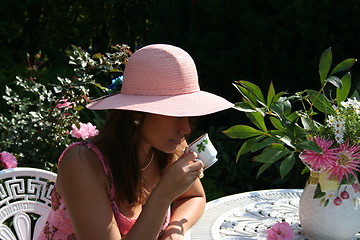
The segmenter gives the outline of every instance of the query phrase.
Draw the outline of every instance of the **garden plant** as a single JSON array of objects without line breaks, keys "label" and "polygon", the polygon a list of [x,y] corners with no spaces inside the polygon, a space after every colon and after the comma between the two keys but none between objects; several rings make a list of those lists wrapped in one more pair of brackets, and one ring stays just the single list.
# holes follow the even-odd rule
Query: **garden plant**
[{"label": "garden plant", "polygon": [[[0,150],[15,155],[20,166],[36,167],[49,170],[56,170],[56,161],[63,149],[78,138],[86,138],[85,134],[96,131],[96,125],[100,125],[103,117],[97,113],[84,113],[85,105],[93,98],[112,92],[123,70],[124,65],[131,53],[127,45],[115,45],[112,52],[100,53],[92,55],[78,46],[72,46],[72,50],[68,52],[69,64],[74,66],[72,77],[58,77],[54,83],[50,81],[41,81],[41,74],[45,69],[47,59],[42,57],[40,51],[32,58],[27,54],[28,70],[26,76],[17,76],[12,87],[6,86],[3,97],[6,101],[9,111],[0,115],[0,130],[1,134],[0,145]],[[104,87],[110,84],[110,88]],[[111,79],[115,79],[112,84]]]}]

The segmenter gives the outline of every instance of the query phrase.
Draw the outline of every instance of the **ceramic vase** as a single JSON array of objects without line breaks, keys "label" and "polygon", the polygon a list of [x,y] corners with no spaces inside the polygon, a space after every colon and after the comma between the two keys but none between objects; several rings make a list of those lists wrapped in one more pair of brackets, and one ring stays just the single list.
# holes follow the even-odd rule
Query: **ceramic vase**
[{"label": "ceramic vase", "polygon": [[329,180],[327,173],[321,173],[311,172],[303,192],[300,199],[299,212],[300,222],[304,233],[309,239],[316,240],[351,240],[360,230],[360,191],[359,182],[353,179],[348,182],[339,184],[338,180]]}]

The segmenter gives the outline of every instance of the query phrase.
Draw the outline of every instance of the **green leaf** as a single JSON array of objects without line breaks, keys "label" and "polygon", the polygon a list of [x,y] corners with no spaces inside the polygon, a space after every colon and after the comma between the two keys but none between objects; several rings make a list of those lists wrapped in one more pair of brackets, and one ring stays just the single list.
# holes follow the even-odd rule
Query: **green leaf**
[{"label": "green leaf", "polygon": [[354,176],[350,174],[348,175],[350,176],[344,176],[340,183],[340,185],[346,184],[350,184],[350,185],[356,182],[356,180]]},{"label": "green leaf", "polygon": [[251,138],[245,141],[242,145],[237,154],[236,161],[237,162],[240,156],[246,153],[250,152],[252,146],[259,141],[266,137],[264,136],[260,136],[252,138]]},{"label": "green leaf", "polygon": [[360,99],[360,95],[358,91],[356,90],[354,90],[353,94],[351,95],[352,99],[354,96],[356,99]]},{"label": "green leaf", "polygon": [[273,101],[273,103],[278,101],[282,96],[286,94],[287,93],[283,91],[278,93],[274,96],[272,103]]},{"label": "green leaf", "polygon": [[278,141],[274,138],[269,137],[265,139],[252,144],[252,146],[250,146],[250,148],[251,152],[255,152],[265,147],[269,146],[274,143],[279,143],[279,141]]},{"label": "green leaf", "polygon": [[225,134],[229,137],[231,138],[238,139],[243,139],[256,136],[263,135],[268,135],[265,132],[258,130],[246,125],[235,125],[224,131],[222,132]]},{"label": "green leaf", "polygon": [[104,55],[100,53],[97,53],[92,56],[92,57],[96,59],[97,58],[102,58]]},{"label": "green leaf", "polygon": [[326,195],[326,193],[321,191],[321,188],[319,183],[318,183],[315,190],[314,195],[313,199],[314,198],[321,198]]},{"label": "green leaf", "polygon": [[297,122],[297,120],[299,117],[297,113],[295,112],[292,113],[288,115],[287,114],[287,119],[294,123],[295,122]]},{"label": "green leaf", "polygon": [[94,82],[89,83],[101,89],[102,90],[107,90],[107,88],[102,86],[101,84]]},{"label": "green leaf", "polygon": [[273,163],[285,156],[285,155],[289,153],[289,150],[285,149],[286,150],[282,150],[275,148],[272,147],[268,147],[264,149],[261,154],[256,156],[255,159],[255,161],[265,163]]},{"label": "green leaf", "polygon": [[265,100],[261,90],[258,86],[250,82],[246,81],[239,81],[240,84],[244,87],[251,93],[255,96],[256,96],[257,100],[261,101],[265,106]]},{"label": "green leaf", "polygon": [[249,112],[245,114],[251,121],[254,124],[260,129],[265,132],[267,132],[267,129],[265,124],[264,117],[261,113],[257,112]]},{"label": "green leaf", "polygon": [[305,116],[306,117],[301,117],[301,121],[304,129],[309,130],[311,129],[312,125],[312,121],[309,117]]},{"label": "green leaf", "polygon": [[284,97],[280,97],[278,101],[274,103],[271,107],[271,111],[273,111],[279,118],[283,118],[283,116],[285,116],[290,113],[291,113],[292,105],[291,107],[291,102],[285,98]]},{"label": "green leaf", "polygon": [[276,142],[272,144],[271,147],[272,148],[278,150],[288,150],[286,148],[281,142],[277,143]]},{"label": "green leaf", "polygon": [[357,59],[353,58],[349,58],[349,59],[344,60],[337,65],[332,71],[330,75],[332,75],[341,71],[345,71],[349,69],[356,63]]},{"label": "green leaf", "polygon": [[334,76],[330,76],[329,78],[325,79],[325,82],[328,82],[335,86],[337,88],[342,88],[342,83],[340,79],[338,77]]},{"label": "green leaf", "polygon": [[7,86],[5,86],[5,92],[7,96],[11,96],[12,94],[12,89]]},{"label": "green leaf", "polygon": [[74,108],[76,111],[80,111],[86,108],[83,106],[78,106]]},{"label": "green leaf", "polygon": [[243,87],[239,84],[233,84],[239,91],[244,98],[245,99],[248,101],[251,106],[252,103],[252,107],[255,108],[258,104],[256,100],[256,97],[250,92],[245,88]]},{"label": "green leaf", "polygon": [[303,141],[297,144],[297,147],[301,147],[299,148],[304,149],[312,151],[319,153],[322,153],[322,149],[314,142],[312,141],[306,140],[304,141]]},{"label": "green leaf", "polygon": [[332,53],[331,48],[328,48],[322,53],[319,64],[319,70],[320,80],[323,87],[324,84],[324,80],[326,79],[330,69],[332,62]]},{"label": "green leaf", "polygon": [[305,165],[302,171],[301,174],[302,175],[310,173],[310,171],[308,167],[306,166]]},{"label": "green leaf", "polygon": [[53,88],[55,93],[60,93],[61,92],[63,88],[60,86],[54,86]]},{"label": "green leaf", "polygon": [[269,118],[274,127],[279,130],[284,131],[285,131],[285,129],[280,120],[275,117],[272,116]]},{"label": "green leaf", "polygon": [[285,177],[290,171],[293,167],[295,163],[296,158],[294,153],[290,153],[282,162],[280,166],[280,172],[281,178]]},{"label": "green leaf", "polygon": [[336,95],[337,103],[339,106],[341,102],[346,100],[347,97],[350,91],[351,87],[351,76],[350,72],[346,74],[341,78],[342,84],[342,88],[337,88],[336,91]]},{"label": "green leaf", "polygon": [[295,149],[294,145],[292,144],[292,140],[287,136],[281,136],[283,137],[279,138],[281,142],[282,141],[284,143],[288,146],[294,149]]},{"label": "green leaf", "polygon": [[271,82],[268,90],[267,101],[267,105],[265,105],[269,108],[271,105],[275,95],[275,90],[272,82]]},{"label": "green leaf", "polygon": [[271,163],[266,163],[262,165],[259,169],[257,174],[257,178],[268,168],[273,164]]},{"label": "green leaf", "polygon": [[236,102],[234,108],[240,111],[245,112],[256,112],[256,111],[253,107],[253,106],[246,102],[238,102],[237,104]]},{"label": "green leaf", "polygon": [[336,115],[336,112],[333,107],[329,100],[322,94],[321,93],[314,90],[307,90],[308,93],[311,101],[318,110],[326,114]]},{"label": "green leaf", "polygon": [[114,69],[110,69],[111,74],[112,73],[115,72],[120,73],[124,71],[120,68],[112,68]]}]

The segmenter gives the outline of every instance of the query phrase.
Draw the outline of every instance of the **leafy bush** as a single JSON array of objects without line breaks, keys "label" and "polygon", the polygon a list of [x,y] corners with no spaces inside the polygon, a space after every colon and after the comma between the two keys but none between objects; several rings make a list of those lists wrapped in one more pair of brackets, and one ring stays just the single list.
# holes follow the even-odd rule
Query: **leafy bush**
[{"label": "leafy bush", "polygon": [[94,97],[112,91],[98,83],[100,78],[112,79],[122,73],[123,67],[131,53],[127,45],[115,45],[113,53],[97,54],[92,56],[81,48],[76,46],[68,53],[70,59],[69,64],[74,65],[74,75],[70,77],[57,77],[56,83],[41,83],[39,79],[47,59],[41,57],[41,52],[37,53],[31,62],[30,56],[27,55],[28,71],[25,76],[16,76],[15,87],[6,86],[4,98],[9,106],[9,113],[0,115],[0,130],[1,134],[0,149],[14,154],[17,158],[20,166],[30,166],[52,170],[56,168],[56,162],[62,150],[75,140],[69,133],[73,124],[79,126],[80,121],[90,121],[100,125],[102,117],[93,111],[92,116],[87,115],[83,110],[89,101],[90,93]]}]

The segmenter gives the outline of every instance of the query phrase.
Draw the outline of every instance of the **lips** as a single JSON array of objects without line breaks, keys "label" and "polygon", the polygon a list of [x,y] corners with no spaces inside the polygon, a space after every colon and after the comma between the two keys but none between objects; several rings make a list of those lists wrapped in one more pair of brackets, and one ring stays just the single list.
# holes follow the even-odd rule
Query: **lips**
[{"label": "lips", "polygon": [[175,139],[171,139],[169,140],[175,144],[180,145],[184,138],[179,139],[181,140]]}]

